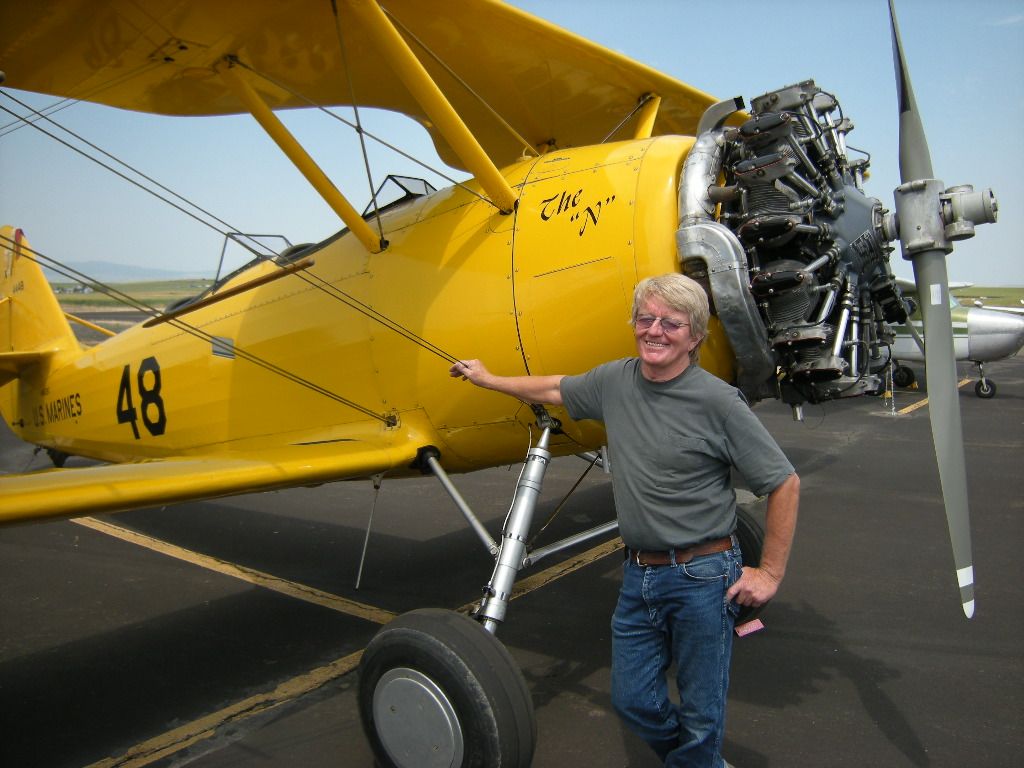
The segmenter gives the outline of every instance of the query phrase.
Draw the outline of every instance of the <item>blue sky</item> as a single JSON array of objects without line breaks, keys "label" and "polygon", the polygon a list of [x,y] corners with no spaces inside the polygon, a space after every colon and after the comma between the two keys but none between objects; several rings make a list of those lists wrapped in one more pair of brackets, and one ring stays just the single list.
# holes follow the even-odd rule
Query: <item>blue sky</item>
[{"label": "blue sky", "polygon": [[[753,96],[809,77],[836,96],[856,126],[848,143],[871,153],[873,168],[866,190],[890,208],[898,179],[896,101],[886,3],[821,0],[732,0],[728,3],[576,0],[517,0],[512,4],[720,97]],[[897,9],[916,94],[928,135],[935,173],[948,186],[966,183],[993,188],[1000,200],[999,224],[980,227],[974,239],[960,244],[949,260],[950,279],[981,284],[1024,285],[1024,139],[1024,2],[1020,0],[901,0]],[[248,116],[181,119],[154,117],[78,103],[56,114],[57,120],[243,231],[283,234],[293,242],[312,242],[332,234],[342,225]],[[0,132],[0,221],[24,228],[34,248],[65,261],[103,260],[212,274],[220,254],[222,237],[30,129]],[[293,112],[283,118],[344,193],[360,210],[369,197],[356,138],[348,129],[322,115]],[[399,116],[362,113],[366,126],[407,151],[440,166],[425,133]],[[373,151],[374,178],[393,172],[426,177],[438,187],[446,183],[384,149]],[[912,269],[895,253],[892,266],[898,275],[910,278]],[[53,100],[33,98],[36,107]]]}]

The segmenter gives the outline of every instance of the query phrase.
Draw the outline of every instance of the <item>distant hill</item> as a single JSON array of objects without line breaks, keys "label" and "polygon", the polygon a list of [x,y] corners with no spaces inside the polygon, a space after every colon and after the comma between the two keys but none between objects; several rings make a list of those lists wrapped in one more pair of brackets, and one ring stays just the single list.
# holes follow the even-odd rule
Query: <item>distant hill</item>
[{"label": "distant hill", "polygon": [[[106,283],[119,283],[191,279],[202,277],[194,271],[180,271],[101,261],[87,261],[85,262],[69,262],[68,266],[94,280]],[[42,271],[50,283],[66,283],[75,281],[44,266]]]}]

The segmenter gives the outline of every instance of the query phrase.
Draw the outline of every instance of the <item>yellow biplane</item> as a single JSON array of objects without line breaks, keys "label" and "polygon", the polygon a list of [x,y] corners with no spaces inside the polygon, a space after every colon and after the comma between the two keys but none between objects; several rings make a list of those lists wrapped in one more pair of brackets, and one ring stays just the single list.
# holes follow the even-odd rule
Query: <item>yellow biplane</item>
[{"label": "yellow biplane", "polygon": [[[722,101],[550,24],[492,0],[462,1],[452,13],[415,0],[44,0],[3,5],[0,61],[13,88],[159,114],[188,116],[251,113],[339,217],[344,228],[322,242],[259,257],[194,298],[166,310],[146,307],[149,319],[90,348],[80,345],[40,270],[62,264],[32,248],[24,233],[11,225],[0,231],[0,409],[17,436],[52,453],[97,458],[106,464],[3,477],[0,524],[66,517],[361,477],[435,473],[460,503],[449,474],[518,462],[527,437],[536,433],[501,539],[495,543],[461,504],[497,562],[475,620],[448,612],[414,611],[382,630],[363,657],[360,700],[366,732],[382,765],[413,765],[430,748],[448,765],[527,765],[536,732],[528,690],[504,648],[494,639],[516,574],[532,557],[523,543],[549,457],[598,451],[605,440],[600,426],[452,382],[446,370],[461,354],[486,356],[489,368],[507,374],[576,373],[635,350],[628,322],[633,285],[644,276],[682,270],[706,286],[716,314],[700,360],[704,368],[739,387],[749,398],[780,397],[793,406],[881,392],[893,325],[906,320],[906,308],[889,265],[890,242],[900,239],[914,266],[928,330],[928,381],[934,432],[964,610],[973,612],[973,575],[944,258],[953,243],[996,215],[992,193],[944,187],[933,175],[899,46],[902,179],[893,214],[861,189],[867,162],[849,157],[844,138],[851,127],[834,98],[808,80],[758,97]],[[442,191],[396,178],[401,194],[360,214],[278,119],[275,110],[333,105],[383,108],[411,116],[428,130],[441,157],[473,178]],[[757,531],[749,529],[744,549],[756,559]]]}]

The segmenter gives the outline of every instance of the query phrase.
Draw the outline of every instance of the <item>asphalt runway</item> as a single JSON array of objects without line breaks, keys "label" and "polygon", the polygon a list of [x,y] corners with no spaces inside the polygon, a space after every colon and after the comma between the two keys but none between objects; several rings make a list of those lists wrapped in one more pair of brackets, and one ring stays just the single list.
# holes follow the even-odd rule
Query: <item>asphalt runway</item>
[{"label": "asphalt runway", "polygon": [[[435,479],[385,481],[377,503],[362,587],[353,588],[374,491],[368,480],[76,520],[0,529],[0,766],[54,768],[92,766],[336,766],[368,768],[374,764],[358,720],[353,669],[362,648],[390,615],[425,605],[456,608],[477,599],[492,562]],[[738,768],[846,766],[1019,766],[1024,745],[1022,592],[1024,400],[1024,356],[988,368],[1000,390],[994,401],[975,398],[971,379],[961,390],[972,512],[977,598],[977,617],[967,622],[959,606],[923,392],[897,392],[894,404],[878,398],[806,408],[802,425],[778,402],[755,409],[785,449],[802,477],[801,517],[790,567],[780,595],[762,616],[766,629],[736,641],[725,755]],[[609,536],[540,563],[525,573],[527,592],[514,601],[499,634],[525,672],[539,721],[536,768],[656,766],[645,746],[621,728],[609,705],[609,620],[617,589],[622,556]],[[538,544],[613,517],[609,479],[597,469],[589,474]],[[496,537],[516,483],[518,466],[455,477],[456,484]],[[537,518],[544,521],[587,465],[576,458],[553,461]],[[49,461],[5,432],[0,437],[0,472],[46,467]]]}]

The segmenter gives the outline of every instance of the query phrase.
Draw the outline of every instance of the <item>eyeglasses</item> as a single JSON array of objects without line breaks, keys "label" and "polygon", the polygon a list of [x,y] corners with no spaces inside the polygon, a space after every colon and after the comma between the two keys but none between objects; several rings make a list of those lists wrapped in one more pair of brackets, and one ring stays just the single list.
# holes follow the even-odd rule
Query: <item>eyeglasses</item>
[{"label": "eyeglasses", "polygon": [[643,314],[637,316],[635,320],[635,326],[642,330],[647,330],[651,328],[657,320],[660,322],[661,328],[664,332],[669,334],[677,332],[683,327],[690,327],[689,323],[680,322],[666,318]]}]

